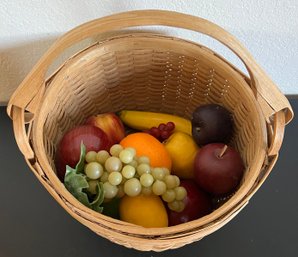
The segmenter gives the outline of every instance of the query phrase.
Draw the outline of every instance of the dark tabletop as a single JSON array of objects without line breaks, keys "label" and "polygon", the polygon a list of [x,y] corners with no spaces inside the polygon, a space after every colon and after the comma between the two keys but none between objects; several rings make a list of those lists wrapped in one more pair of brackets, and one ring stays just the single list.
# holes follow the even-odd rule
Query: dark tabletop
[{"label": "dark tabletop", "polygon": [[[298,120],[296,117],[286,129],[285,137],[278,161],[270,175],[258,192],[254,195],[250,202],[232,221],[216,232],[199,241],[175,250],[171,250],[160,253],[150,252],[141,252],[120,246],[100,237],[71,217],[50,195],[39,182],[27,166],[15,143],[11,122],[6,115],[5,108],[0,107],[0,160],[1,166],[0,189],[0,257],[13,257],[17,256],[26,257],[62,257],[69,256],[73,257],[112,256],[177,256],[193,254],[202,257],[210,256],[249,257],[267,256],[274,257],[298,257],[298,160],[297,156],[298,148]],[[298,100],[291,99],[291,103],[295,112],[298,113]]]}]

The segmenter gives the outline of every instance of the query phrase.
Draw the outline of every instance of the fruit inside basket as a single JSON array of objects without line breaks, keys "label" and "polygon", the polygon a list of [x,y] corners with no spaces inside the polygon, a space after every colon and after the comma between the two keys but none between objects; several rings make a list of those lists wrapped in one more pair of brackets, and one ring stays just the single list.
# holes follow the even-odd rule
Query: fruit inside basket
[{"label": "fruit inside basket", "polygon": [[[78,27],[61,38],[49,51],[24,81],[12,98],[7,110],[13,119],[17,142],[27,161],[39,180],[68,213],[98,234],[120,244],[142,250],[162,250],[179,247],[197,240],[217,230],[229,221],[241,210],[267,177],[277,159],[285,124],[291,120],[292,116],[291,108],[287,101],[239,42],[219,27],[203,19],[181,14],[163,11],[136,11],[103,18]],[[211,194],[218,196],[211,212],[205,213],[198,219],[165,228],[148,228],[117,219],[112,215],[105,215],[81,203],[70,193],[57,175],[56,155],[62,138],[72,129],[85,124],[88,118],[100,114],[120,112],[124,110],[156,113],[184,119],[188,121],[200,119],[194,115],[196,108],[216,103],[229,112],[233,122],[233,129],[229,130],[229,126],[226,121],[221,124],[222,128],[221,132],[232,131],[231,136],[225,135],[223,145],[216,151],[218,156],[224,155],[228,151],[225,145],[239,153],[243,170],[240,182],[226,195],[220,190]],[[116,29],[141,25],[169,25],[189,29],[210,35],[222,42],[234,51],[246,65],[250,77],[247,77],[223,58],[206,47],[183,39],[167,36],[148,34],[126,34],[99,42],[85,49],[68,59],[51,77],[44,81],[44,76],[48,66],[64,49],[76,42],[94,34]],[[205,143],[195,142],[201,135],[193,135],[192,128],[198,128],[198,124],[186,126],[182,139],[187,142],[189,151],[196,153],[205,147]],[[176,158],[171,158],[171,165],[182,166],[184,159],[175,154],[172,147],[168,146],[168,151]],[[147,206],[160,206],[161,195],[150,202]],[[141,133],[154,137],[156,132],[135,128]],[[198,183],[187,185],[181,181],[181,186],[186,189],[196,187]],[[128,201],[124,206],[135,206],[136,197],[132,203]],[[25,132],[25,121],[30,122],[29,131]],[[210,185],[201,186],[202,191],[210,190]],[[125,136],[133,135],[136,131],[126,132]],[[178,128],[179,123],[168,119]],[[119,176],[115,175],[110,181],[116,181]],[[184,172],[177,168],[177,176]],[[95,192],[99,192],[100,186],[95,186]],[[155,150],[155,157],[162,154]],[[170,192],[164,199],[171,198]],[[107,200],[102,207],[109,205]],[[144,183],[150,183],[148,177]],[[105,190],[113,195],[112,190]],[[220,114],[221,119],[226,114]],[[184,155],[190,154],[186,150]]]},{"label": "fruit inside basket", "polygon": [[[263,155],[256,155],[257,151],[262,151],[261,137],[256,137],[256,131],[262,134],[262,129],[257,106],[252,106],[251,102],[253,95],[243,83],[244,78],[220,58],[209,53],[206,49],[195,44],[161,36],[151,36],[136,35],[127,37],[121,36],[91,47],[73,58],[50,80],[48,90],[39,114],[40,120],[43,124],[43,129],[35,132],[43,132],[43,142],[46,152],[47,161],[52,165],[52,169],[56,171],[55,155],[61,138],[72,128],[87,123],[94,125],[96,121],[90,121],[90,117],[102,114],[120,112],[124,120],[135,119],[133,130],[145,132],[151,127],[139,130],[139,126],[145,125],[146,116],[148,112],[167,115],[174,118],[164,121],[171,122],[178,118],[186,120],[187,125],[179,131],[189,135],[196,146],[195,151],[208,143],[208,137],[202,138],[195,134],[198,139],[196,143],[193,136],[191,122],[200,122],[200,115],[207,118],[207,127],[209,122],[219,123],[219,132],[223,132],[222,140],[211,140],[210,143],[225,143],[234,148],[240,153],[245,172],[241,183],[252,183],[252,177],[256,178],[258,174],[250,171],[256,159]],[[212,116],[212,112],[207,109],[206,114],[194,110],[203,106],[220,106],[224,110]],[[147,141],[140,148],[144,153],[147,147],[160,157],[162,153]],[[215,200],[229,199],[234,190],[223,192],[217,192]],[[110,145],[102,138],[102,149],[109,150]],[[126,146],[137,147],[140,140],[132,139],[133,143]],[[63,164],[64,172],[66,164],[74,166],[73,162]],[[192,174],[185,178],[193,179],[195,174]],[[211,128],[206,128],[207,133],[212,133]],[[194,166],[194,154],[190,165]],[[156,167],[164,168],[168,165],[164,164]],[[233,127],[229,122],[231,117],[233,121]],[[139,115],[144,120],[137,121]],[[172,145],[168,142],[168,148],[168,152]],[[188,153],[189,148],[185,150],[184,156]],[[117,130],[117,125],[113,124],[114,130]],[[183,156],[179,163],[183,165]],[[210,167],[215,161],[210,160]],[[119,144],[120,140],[112,142]],[[178,126],[183,123],[175,122]],[[179,162],[175,159],[171,162]]]}]

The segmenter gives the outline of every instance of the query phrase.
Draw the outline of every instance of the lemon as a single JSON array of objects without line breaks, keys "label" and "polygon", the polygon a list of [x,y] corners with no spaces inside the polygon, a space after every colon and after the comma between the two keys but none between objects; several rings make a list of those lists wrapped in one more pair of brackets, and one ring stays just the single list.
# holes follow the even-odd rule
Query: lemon
[{"label": "lemon", "polygon": [[121,199],[119,211],[120,211],[120,219],[124,221],[145,227],[149,228],[166,227],[168,226],[168,218],[167,214],[166,209],[162,201],[159,196],[153,195],[144,195],[140,194],[140,195],[132,197],[126,195]]},{"label": "lemon", "polygon": [[172,168],[171,173],[176,175],[180,178],[186,179],[190,179],[194,177],[194,161],[197,151],[199,151],[199,148],[192,137],[185,133],[176,131],[164,143],[167,150],[170,155],[172,162]]}]

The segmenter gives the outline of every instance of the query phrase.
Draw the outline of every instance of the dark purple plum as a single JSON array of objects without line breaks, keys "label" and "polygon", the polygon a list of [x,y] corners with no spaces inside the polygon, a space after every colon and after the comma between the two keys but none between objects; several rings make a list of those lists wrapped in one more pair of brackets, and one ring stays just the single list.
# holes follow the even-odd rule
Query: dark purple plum
[{"label": "dark purple plum", "polygon": [[226,108],[220,105],[216,104],[205,104],[207,105],[202,105],[196,108],[193,114],[191,122],[192,124],[192,134],[194,139],[199,146],[202,146],[211,143],[223,143],[228,144],[232,137],[234,130],[234,123],[232,115]]}]

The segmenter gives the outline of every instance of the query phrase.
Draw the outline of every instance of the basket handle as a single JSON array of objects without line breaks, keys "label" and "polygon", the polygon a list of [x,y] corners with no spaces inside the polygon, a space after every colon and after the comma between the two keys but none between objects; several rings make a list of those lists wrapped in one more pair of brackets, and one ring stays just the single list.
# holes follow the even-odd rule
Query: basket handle
[{"label": "basket handle", "polygon": [[269,156],[273,156],[277,155],[281,147],[283,140],[284,134],[285,120],[285,116],[282,112],[278,112],[274,115],[275,117],[273,123],[273,134],[271,142],[271,146],[269,147],[268,154]]},{"label": "basket handle", "polygon": [[288,101],[253,58],[250,54],[236,38],[222,28],[215,24],[202,18],[170,11],[152,10],[141,10],[116,14],[91,21],[77,27],[67,33],[56,41],[48,50],[38,62],[13,94],[8,104],[7,111],[10,117],[14,115],[12,110],[15,106],[21,109],[25,114],[25,110],[30,112],[34,115],[39,105],[35,98],[40,99],[40,92],[45,86],[45,75],[48,68],[59,55],[72,45],[82,40],[98,34],[114,30],[140,26],[147,26],[158,25],[182,28],[202,33],[215,39],[223,44],[234,52],[242,61],[246,67],[250,76],[251,83],[257,93],[267,104],[267,108],[263,109],[264,116],[268,119],[277,112],[282,111],[285,116],[285,122],[288,123],[293,117],[293,111]]},{"label": "basket handle", "polygon": [[34,160],[34,153],[29,143],[29,137],[26,132],[25,125],[25,113],[22,111],[25,110],[15,106],[14,105],[13,110],[13,128],[17,144],[20,150],[27,160],[31,162]]}]

